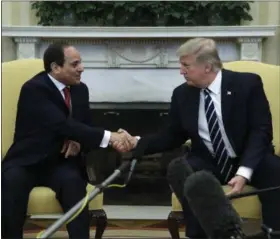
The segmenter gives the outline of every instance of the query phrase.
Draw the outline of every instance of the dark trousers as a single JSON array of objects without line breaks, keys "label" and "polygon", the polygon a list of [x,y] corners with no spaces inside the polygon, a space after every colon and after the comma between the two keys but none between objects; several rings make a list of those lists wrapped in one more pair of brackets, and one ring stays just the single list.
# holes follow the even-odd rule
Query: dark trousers
[{"label": "dark trousers", "polygon": [[[87,182],[76,165],[70,161],[65,160],[55,166],[49,167],[48,164],[40,164],[29,166],[19,166],[11,167],[2,172],[2,238],[23,238],[23,227],[26,215],[29,194],[34,186],[43,186],[50,187],[56,194],[57,198],[61,204],[64,212],[66,212],[86,195],[86,188]],[[69,238],[89,238],[89,214],[87,206],[79,216],[67,225],[67,227]]]},{"label": "dark trousers", "polygon": [[[266,158],[262,160],[254,171],[252,178],[249,184],[259,189],[271,187],[278,186],[280,185],[280,157],[270,154]],[[186,228],[186,236],[193,238],[206,238],[205,234],[200,225],[198,221],[192,212],[185,197],[183,193],[183,184],[185,175],[182,173],[177,173],[177,178],[169,179],[169,183],[173,191],[182,205],[185,220]],[[280,190],[276,190],[260,195],[259,196],[262,206],[263,223],[274,230],[280,231]],[[215,166],[208,161],[194,156],[186,157],[188,164],[192,167],[194,171],[205,170],[213,172],[216,177],[219,178],[219,174]],[[182,164],[182,168],[184,168]]]}]

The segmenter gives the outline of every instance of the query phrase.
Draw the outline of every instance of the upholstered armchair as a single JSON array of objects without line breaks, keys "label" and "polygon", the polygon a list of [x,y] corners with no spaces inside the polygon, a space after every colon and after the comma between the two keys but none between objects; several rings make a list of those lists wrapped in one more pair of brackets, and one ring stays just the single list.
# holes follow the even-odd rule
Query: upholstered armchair
[{"label": "upholstered armchair", "polygon": [[[273,142],[275,146],[275,154],[280,155],[280,88],[280,67],[278,66],[266,64],[260,62],[242,61],[237,61],[235,62],[224,63],[224,68],[227,69],[242,72],[251,72],[259,74],[262,78],[264,86],[265,91],[269,102],[272,114],[273,128],[274,133],[273,138]],[[236,199],[232,201],[234,207],[242,218],[251,219],[261,219],[261,205],[259,200],[257,196],[248,197],[240,199]],[[176,197],[174,193],[172,195],[172,209],[168,217],[168,228],[171,235],[173,239],[179,239],[179,226],[183,223],[184,218],[181,205]],[[243,191],[249,191],[254,189],[247,185]],[[228,186],[223,186],[224,191],[226,192],[230,191]],[[188,142],[190,148],[191,146],[191,142]]]},{"label": "upholstered armchair", "polygon": [[[16,115],[17,103],[20,91],[22,85],[33,76],[43,70],[43,61],[39,59],[21,59],[23,60],[18,60],[2,63],[2,156],[2,161],[13,140]],[[43,225],[40,222],[56,218],[63,213],[60,205],[55,196],[55,193],[50,188],[44,187],[36,187],[30,192],[27,215],[29,220],[33,220],[34,224]],[[107,224],[107,219],[105,211],[103,209],[103,193],[99,193],[89,204],[89,209],[92,219],[92,225],[96,225],[95,239],[101,239]],[[90,192],[94,189],[94,185],[88,184],[87,187],[87,191]]]}]

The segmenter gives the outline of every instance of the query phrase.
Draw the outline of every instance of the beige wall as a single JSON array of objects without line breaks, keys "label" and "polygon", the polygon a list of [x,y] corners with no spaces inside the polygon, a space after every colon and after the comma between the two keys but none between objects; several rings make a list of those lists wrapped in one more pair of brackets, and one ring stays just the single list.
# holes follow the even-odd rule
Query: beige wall
[{"label": "beige wall", "polygon": [[36,25],[38,21],[33,10],[31,10],[31,2],[25,1],[4,1],[6,0],[2,1],[2,12],[3,16],[2,21],[2,25]]},{"label": "beige wall", "polygon": [[[2,25],[36,25],[37,21],[35,14],[33,10],[31,10],[31,3],[29,2],[4,1],[3,1],[1,2],[2,6],[2,13],[1,11],[2,19]],[[14,60],[17,58],[16,55],[16,45],[12,39],[8,37],[1,37],[2,45],[1,54],[2,52],[2,62]]]},{"label": "beige wall", "polygon": [[17,58],[16,53],[16,46],[14,42],[11,38],[7,37],[1,37],[2,46],[1,53],[2,56],[1,59],[2,62],[15,60]]},{"label": "beige wall", "polygon": [[266,1],[268,2],[257,2],[251,3],[251,12],[253,19],[253,21],[249,22],[244,22],[244,25],[276,25],[278,26],[277,30],[276,35],[275,37],[270,37],[264,40],[263,45],[263,50],[262,52],[263,56],[262,61],[266,63],[280,65],[280,2]]},{"label": "beige wall", "polygon": [[263,62],[280,65],[280,2],[271,2],[267,3],[263,2],[260,2],[259,15],[259,23],[263,25],[278,25],[276,36],[274,37],[269,38],[264,41],[263,50]]},{"label": "beige wall", "polygon": [[[268,39],[264,41],[263,54],[263,62],[274,64],[280,64],[280,2],[266,1],[268,2],[255,2],[251,4],[251,12],[254,20],[251,22],[244,22],[245,25],[278,25],[277,35]],[[33,10],[31,10],[31,3],[23,1],[19,2],[5,1],[4,3],[2,0],[2,25],[36,25],[38,21]],[[9,38],[2,37],[3,44],[2,53],[2,61],[7,61],[15,58],[15,46]]]}]

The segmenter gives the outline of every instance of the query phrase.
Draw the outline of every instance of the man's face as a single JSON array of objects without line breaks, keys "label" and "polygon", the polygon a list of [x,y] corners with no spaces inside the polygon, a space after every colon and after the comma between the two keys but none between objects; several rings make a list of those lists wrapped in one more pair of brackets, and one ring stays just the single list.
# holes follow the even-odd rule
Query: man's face
[{"label": "man's face", "polygon": [[196,57],[192,55],[188,55],[190,56],[184,56],[180,57],[180,74],[182,74],[186,80],[186,83],[189,85],[200,88],[203,88],[206,80],[205,66],[204,64],[200,64],[196,62]]},{"label": "man's face", "polygon": [[66,47],[64,50],[65,61],[63,66],[58,68],[60,69],[59,70],[57,74],[59,79],[66,85],[74,85],[79,84],[81,79],[81,75],[84,70],[81,60],[80,54],[75,48],[71,46],[72,47]]}]

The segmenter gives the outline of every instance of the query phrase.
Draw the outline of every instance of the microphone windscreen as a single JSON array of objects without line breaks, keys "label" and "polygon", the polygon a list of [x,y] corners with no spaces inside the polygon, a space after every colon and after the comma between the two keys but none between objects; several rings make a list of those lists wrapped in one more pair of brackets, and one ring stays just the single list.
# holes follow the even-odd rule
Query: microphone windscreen
[{"label": "microphone windscreen", "polygon": [[205,171],[200,171],[192,174],[186,181],[184,187],[184,192],[189,204],[198,220],[201,226],[204,230],[207,236],[211,238],[243,238],[243,233],[241,229],[241,220],[238,214],[233,207],[230,201],[226,196],[219,181],[212,174]]},{"label": "microphone windscreen", "polygon": [[184,195],[184,184],[187,178],[193,173],[193,169],[191,167],[188,163],[185,157],[178,157],[180,158],[173,159],[169,164],[167,170],[167,174],[166,176],[170,186],[171,187],[173,192],[176,192],[179,201],[183,199]]}]

